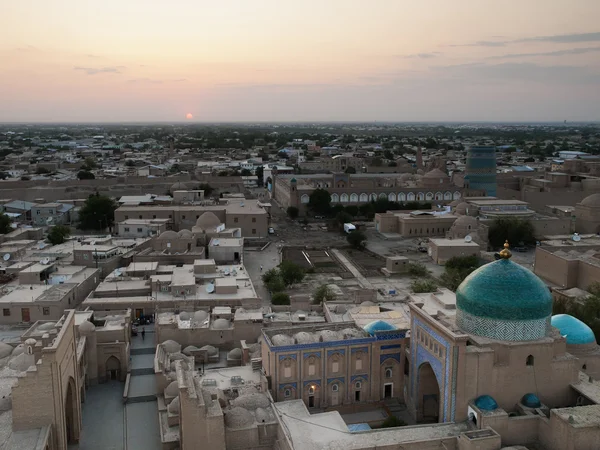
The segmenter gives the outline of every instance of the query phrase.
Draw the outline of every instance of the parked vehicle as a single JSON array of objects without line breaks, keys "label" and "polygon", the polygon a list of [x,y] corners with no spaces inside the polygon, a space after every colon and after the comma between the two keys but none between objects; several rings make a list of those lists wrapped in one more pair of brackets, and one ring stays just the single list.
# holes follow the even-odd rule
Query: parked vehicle
[{"label": "parked vehicle", "polygon": [[269,227],[268,230],[268,234],[273,235],[275,234],[275,229],[273,227]]},{"label": "parked vehicle", "polygon": [[345,223],[343,227],[344,227],[344,232],[348,234],[356,230],[356,226],[351,223]]}]

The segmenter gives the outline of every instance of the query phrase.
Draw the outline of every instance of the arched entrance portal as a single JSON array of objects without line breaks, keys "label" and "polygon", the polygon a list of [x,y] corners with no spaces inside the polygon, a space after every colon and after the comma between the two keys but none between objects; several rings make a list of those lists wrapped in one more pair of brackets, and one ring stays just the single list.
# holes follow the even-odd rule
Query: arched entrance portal
[{"label": "arched entrance portal", "polygon": [[65,427],[67,443],[71,444],[77,442],[78,438],[77,410],[75,384],[74,380],[70,377],[67,387],[67,392],[64,405],[65,409]]},{"label": "arched entrance portal", "polygon": [[439,422],[440,412],[440,389],[434,371],[429,363],[424,363],[419,367],[418,376],[418,403],[417,420],[422,423],[435,423]]},{"label": "arched entrance portal", "polygon": [[119,359],[114,356],[110,356],[106,362],[106,376],[107,380],[120,380],[121,365]]}]

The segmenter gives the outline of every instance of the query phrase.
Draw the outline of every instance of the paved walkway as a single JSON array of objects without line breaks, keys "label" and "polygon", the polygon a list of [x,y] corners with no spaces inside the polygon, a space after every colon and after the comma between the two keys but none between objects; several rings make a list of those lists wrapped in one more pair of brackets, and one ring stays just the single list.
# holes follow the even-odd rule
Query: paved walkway
[{"label": "paved walkway", "polygon": [[341,251],[337,249],[331,249],[330,251],[335,254],[338,259],[346,268],[358,281],[361,286],[366,289],[374,289],[373,285],[363,276],[360,272]]},{"label": "paved walkway", "polygon": [[[263,251],[259,251],[255,250],[251,251],[244,251],[244,265],[249,275],[257,294],[262,300],[262,306],[267,307],[271,305],[270,296],[262,281],[262,274],[267,271],[278,266],[280,262],[279,259],[278,244],[274,241]],[[260,268],[262,264],[263,269],[261,272]]]}]

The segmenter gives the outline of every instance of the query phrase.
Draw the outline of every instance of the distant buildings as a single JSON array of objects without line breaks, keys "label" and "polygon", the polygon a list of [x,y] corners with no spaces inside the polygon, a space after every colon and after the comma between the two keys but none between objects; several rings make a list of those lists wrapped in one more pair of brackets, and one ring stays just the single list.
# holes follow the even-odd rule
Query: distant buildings
[{"label": "distant buildings", "polygon": [[484,190],[486,196],[496,196],[496,151],[495,147],[472,147],[468,150],[467,157],[465,178],[465,186],[471,189]]}]

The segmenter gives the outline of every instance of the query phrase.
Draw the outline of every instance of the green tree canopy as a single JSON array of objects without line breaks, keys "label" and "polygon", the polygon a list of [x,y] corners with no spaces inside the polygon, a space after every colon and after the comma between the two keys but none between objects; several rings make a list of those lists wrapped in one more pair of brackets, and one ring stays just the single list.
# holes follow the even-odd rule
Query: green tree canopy
[{"label": "green tree canopy", "polygon": [[255,175],[258,177],[257,184],[262,187],[263,183],[264,170],[263,166],[258,166],[255,170]]},{"label": "green tree canopy", "polygon": [[331,198],[330,194],[327,190],[319,188],[313,191],[310,195],[308,204],[308,208],[316,214],[327,215],[330,211],[330,206]]},{"label": "green tree canopy", "polygon": [[80,170],[77,175],[77,178],[80,180],[84,180],[95,179],[95,175],[91,172],[87,170]]},{"label": "green tree canopy", "polygon": [[114,213],[118,206],[114,200],[109,197],[101,195],[97,193],[90,196],[82,207],[79,212],[79,223],[78,228],[86,230],[104,230],[110,227],[114,224]]},{"label": "green tree canopy", "polygon": [[9,233],[13,231],[13,229],[11,225],[12,221],[10,217],[5,214],[0,214],[0,234],[5,234]]},{"label": "green tree canopy", "polygon": [[336,299],[335,293],[333,291],[329,286],[325,285],[320,285],[315,291],[313,295],[313,304],[319,304],[323,302],[332,301]]},{"label": "green tree canopy", "polygon": [[48,233],[47,237],[50,243],[54,245],[58,245],[64,243],[71,232],[70,228],[66,226],[62,225],[57,225],[52,227]]},{"label": "green tree canopy", "polygon": [[297,218],[299,214],[299,210],[297,207],[291,206],[289,207],[288,207],[286,211],[288,216],[292,219],[296,219]]},{"label": "green tree canopy", "polygon": [[478,256],[458,256],[450,259],[446,262],[444,272],[440,278],[441,283],[450,290],[455,291],[465,278],[472,272],[479,267],[480,263]]},{"label": "green tree canopy", "polygon": [[291,286],[302,281],[305,276],[305,272],[303,268],[297,264],[290,261],[284,261],[278,266],[279,273],[286,286]]},{"label": "green tree canopy", "polygon": [[534,228],[532,223],[528,220],[513,218],[496,218],[489,227],[488,238],[491,245],[496,248],[501,248],[506,240],[513,246],[528,245],[535,244]]},{"label": "green tree canopy", "polygon": [[352,230],[347,236],[347,240],[350,245],[355,248],[360,249],[364,247],[366,242],[367,238],[364,232],[360,230]]},{"label": "green tree canopy", "polygon": [[251,176],[252,174],[252,173],[249,169],[245,169],[245,168],[241,170],[240,175],[243,176]]},{"label": "green tree canopy", "polygon": [[287,294],[282,292],[278,292],[274,294],[273,293],[271,300],[272,304],[275,305],[290,305],[290,296]]}]

